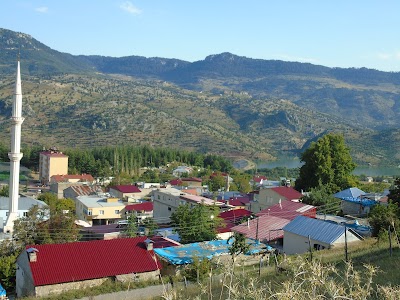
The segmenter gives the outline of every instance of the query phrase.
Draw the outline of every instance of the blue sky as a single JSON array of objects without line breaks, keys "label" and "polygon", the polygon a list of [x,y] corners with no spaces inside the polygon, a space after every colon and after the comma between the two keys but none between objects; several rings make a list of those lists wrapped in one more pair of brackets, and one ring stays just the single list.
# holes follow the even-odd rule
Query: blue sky
[{"label": "blue sky", "polygon": [[56,50],[73,54],[93,54],[118,57],[122,56],[137,55],[148,57],[157,57],[176,58],[190,61],[203,60],[207,55],[228,52],[253,58],[307,62],[332,67],[364,67],[387,71],[400,71],[400,0],[373,1],[367,0],[337,0],[333,1],[315,0],[211,0],[134,0],[130,1],[104,0],[50,0],[46,1],[32,0],[0,0],[0,27],[29,34],[41,42]]}]

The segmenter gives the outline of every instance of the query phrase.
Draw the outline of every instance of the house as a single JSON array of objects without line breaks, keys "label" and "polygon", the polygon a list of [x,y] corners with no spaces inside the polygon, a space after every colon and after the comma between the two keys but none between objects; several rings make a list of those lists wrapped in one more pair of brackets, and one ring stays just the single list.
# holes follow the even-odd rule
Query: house
[{"label": "house", "polygon": [[146,201],[140,203],[127,205],[125,208],[125,214],[130,216],[134,216],[137,220],[138,222],[142,222],[144,219],[153,217],[153,202]]},{"label": "house", "polygon": [[68,198],[76,200],[76,198],[80,196],[97,195],[106,195],[100,186],[92,185],[91,186],[85,185],[74,185],[67,188],[63,191],[63,198]]},{"label": "house", "polygon": [[279,186],[281,187],[264,188],[260,189],[259,193],[252,203],[250,208],[252,212],[257,213],[271,206],[279,203],[279,201],[287,200],[290,201],[299,201],[303,195],[290,186]]},{"label": "house", "polygon": [[42,184],[48,185],[52,175],[64,175],[68,174],[68,156],[54,148],[52,149],[45,151],[40,152],[39,157],[39,179]]},{"label": "house", "polygon": [[170,217],[175,210],[181,205],[188,204],[192,206],[200,204],[209,205],[215,205],[220,207],[224,207],[226,205],[224,203],[207,198],[195,195],[192,195],[184,192],[184,190],[179,190],[175,188],[160,188],[152,192],[152,198],[154,205],[154,218],[158,220],[158,223],[166,223],[170,222]]},{"label": "house", "polygon": [[326,248],[329,249],[335,247],[340,247],[344,246],[346,237],[348,243],[358,242],[363,238],[353,230],[342,225],[334,224],[334,223],[302,216],[298,216],[283,228],[284,233],[283,244],[283,251],[287,254],[301,254],[309,251],[310,247],[314,250],[321,250]]},{"label": "house", "polygon": [[111,196],[116,197],[122,199],[127,199],[129,198],[137,200],[143,197],[140,189],[137,186],[133,185],[115,185],[117,186],[113,186],[109,187],[109,192]]},{"label": "house", "polygon": [[119,199],[114,197],[109,197],[94,195],[90,195],[86,196],[80,196],[76,197],[75,202],[76,214],[78,218],[91,224],[92,225],[104,225],[116,222],[126,218],[125,217],[124,211],[126,204]]},{"label": "house", "polygon": [[[26,216],[26,215],[31,208],[36,205],[41,208],[47,207],[46,203],[42,201],[28,197],[19,197],[18,202],[18,211],[19,217],[21,217]],[[9,198],[7,197],[0,197],[0,228],[3,229],[3,225],[4,226],[9,213]]]},{"label": "house", "polygon": [[256,175],[250,180],[250,184],[253,186],[258,186],[263,185],[263,182],[267,180],[267,177],[262,175]]},{"label": "house", "polygon": [[192,167],[184,166],[178,166],[177,168],[172,171],[173,176],[178,177],[182,176],[184,174],[189,174],[193,172],[193,168]]},{"label": "house", "polygon": [[314,218],[316,217],[316,207],[311,205],[304,204],[300,202],[289,201],[287,200],[282,200],[281,202],[261,211],[256,214],[256,216],[269,215],[286,219],[291,220],[300,215],[306,216]]},{"label": "house", "polygon": [[190,187],[202,187],[202,179],[200,178],[193,177],[190,177],[186,178],[181,178],[182,183]]},{"label": "house", "polygon": [[341,199],[341,210],[344,215],[349,215],[359,217],[367,216],[373,206],[379,204],[379,201],[373,196],[369,196],[363,191],[357,188],[349,188],[332,195],[336,198]]},{"label": "house", "polygon": [[64,190],[72,186],[91,186],[96,182],[94,178],[89,174],[84,174],[80,175],[52,175],[49,183],[50,187],[50,192],[57,194],[58,198],[60,199],[64,197]]},{"label": "house", "polygon": [[[229,253],[229,248],[233,242],[233,240],[225,241],[227,240],[213,240],[215,241],[210,241],[186,244],[181,246],[161,248],[155,249],[154,251],[160,259],[163,267],[162,270],[162,275],[176,275],[180,270],[179,266],[183,266],[192,263],[194,258],[203,259],[209,259],[216,257],[223,262],[232,259]],[[272,248],[268,246],[250,239],[246,239],[246,243],[250,245],[250,249],[248,253],[239,256],[239,260],[241,260],[246,264],[254,264],[259,262],[259,259],[253,255],[264,253]]]},{"label": "house", "polygon": [[231,228],[232,232],[240,233],[244,235],[248,238],[258,240],[265,243],[271,244],[272,242],[280,244],[283,237],[283,232],[282,228],[288,224],[291,220],[273,216],[263,215],[255,219],[249,220],[246,222],[235,226]]},{"label": "house", "polygon": [[157,279],[160,273],[161,266],[153,251],[153,243],[146,237],[138,237],[136,238],[129,238],[58,244],[51,244],[27,246],[17,258],[16,285],[16,292],[18,297],[32,296],[41,297],[64,292],[68,290],[79,289],[99,285],[109,278],[121,281]]},{"label": "house", "polygon": [[252,216],[251,212],[245,209],[234,209],[222,212],[218,215],[218,217],[223,219],[224,224],[225,225],[217,230],[218,232],[217,237],[220,239],[228,239],[233,234],[232,231],[232,227],[244,222],[246,220]]}]

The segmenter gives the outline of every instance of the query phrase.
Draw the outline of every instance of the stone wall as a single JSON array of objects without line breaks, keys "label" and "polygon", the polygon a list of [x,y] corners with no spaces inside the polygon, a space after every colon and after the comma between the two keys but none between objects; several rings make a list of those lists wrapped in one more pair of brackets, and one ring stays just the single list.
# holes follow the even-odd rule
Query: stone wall
[{"label": "stone wall", "polygon": [[135,273],[118,275],[116,276],[116,280],[123,282],[135,281],[139,281],[154,280],[159,278],[160,272],[159,270],[155,270],[155,271],[140,273]]},{"label": "stone wall", "polygon": [[101,285],[103,282],[107,280],[107,278],[98,278],[100,279],[95,279],[73,282],[69,282],[65,283],[57,284],[42,286],[37,286],[35,289],[35,293],[36,297],[42,297],[47,296],[53,294],[59,294],[66,291],[71,290],[84,289],[90,287]]}]

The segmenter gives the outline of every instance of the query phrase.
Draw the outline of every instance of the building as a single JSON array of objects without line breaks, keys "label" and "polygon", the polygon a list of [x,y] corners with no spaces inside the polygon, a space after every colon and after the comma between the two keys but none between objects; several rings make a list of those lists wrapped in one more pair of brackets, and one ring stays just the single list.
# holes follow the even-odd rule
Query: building
[{"label": "building", "polygon": [[192,206],[200,204],[209,205],[215,205],[219,207],[225,207],[224,203],[207,198],[195,195],[188,194],[183,191],[173,188],[162,188],[152,191],[152,198],[154,205],[154,217],[158,223],[166,223],[170,222],[170,217],[175,210],[181,205],[188,204]]},{"label": "building", "polygon": [[68,175],[68,156],[54,148],[47,151],[40,152],[39,161],[39,179],[42,184],[48,185],[52,176],[55,175]]},{"label": "building", "polygon": [[72,186],[86,186],[95,184],[95,179],[89,174],[83,174],[81,175],[55,175],[51,176],[50,183],[50,192],[51,192],[58,195],[56,196],[60,199],[64,197],[64,190]]},{"label": "building", "polygon": [[18,56],[17,69],[14,98],[13,96],[11,123],[11,146],[8,155],[10,162],[10,175],[8,207],[9,211],[7,217],[6,222],[3,227],[4,234],[12,234],[14,227],[14,221],[18,218],[19,196],[19,184],[20,162],[23,156],[24,155],[20,152],[21,138],[21,129],[24,119],[22,116],[22,89],[21,85],[20,62]]},{"label": "building", "polygon": [[117,197],[118,198],[123,199],[129,202],[135,202],[142,198],[146,196],[148,196],[151,191],[151,189],[140,190],[136,185],[117,185],[109,188],[109,192],[113,197]]},{"label": "building", "polygon": [[200,178],[193,177],[189,177],[187,178],[181,178],[181,181],[184,183],[182,184],[190,187],[202,187],[202,179]]},{"label": "building", "polygon": [[58,244],[50,244],[29,246],[17,257],[16,286],[17,297],[33,296],[42,297],[52,294],[58,294],[69,290],[78,289],[99,285],[109,278],[124,282],[153,279],[158,279],[160,272],[160,264],[153,251],[153,242],[144,237],[129,238]]},{"label": "building", "polygon": [[[36,205],[42,208],[46,207],[47,205],[45,202],[35,199],[28,197],[19,197],[18,200],[18,205],[16,213],[17,213],[16,219],[20,218],[21,217],[26,216],[27,212],[34,206]],[[0,197],[0,228],[4,228],[6,220],[9,214],[9,198],[7,197]]]},{"label": "building", "polygon": [[82,196],[97,195],[101,196],[106,195],[100,186],[91,185],[93,186],[83,185],[73,185],[63,190],[63,198],[69,198],[75,200],[76,200],[77,197]]},{"label": "building", "polygon": [[251,204],[250,210],[255,213],[257,213],[273,205],[277,204],[281,201],[285,200],[294,201],[299,201],[303,195],[297,191],[293,188],[288,186],[279,186],[281,187],[264,188],[260,189],[259,193]]},{"label": "building", "polygon": [[220,228],[218,228],[218,232],[217,237],[220,239],[228,239],[233,233],[232,234],[232,229],[233,227],[246,221],[252,217],[252,213],[246,209],[242,209],[238,208],[240,209],[234,209],[222,212],[217,216],[221,218],[224,220],[224,226]]},{"label": "building", "polygon": [[[233,242],[233,240],[225,241],[227,240],[217,240],[213,241],[209,241],[187,244],[173,247],[159,248],[154,250],[158,257],[160,257],[161,263],[163,267],[162,270],[162,275],[176,275],[179,271],[181,266],[193,263],[194,258],[203,259],[205,258],[210,259],[216,256],[222,262],[232,261],[232,257],[229,253],[229,248]],[[247,265],[258,263],[260,259],[254,255],[258,254],[262,254],[272,249],[272,248],[262,243],[260,243],[250,239],[246,239],[246,243],[251,247],[247,253],[238,256],[238,260]]]},{"label": "building", "polygon": [[249,220],[246,222],[238,225],[231,228],[232,232],[240,233],[244,235],[248,238],[258,240],[262,242],[270,244],[275,243],[281,244],[283,236],[283,229],[290,221],[290,220],[273,216],[264,215],[255,219]]},{"label": "building", "polygon": [[127,216],[132,216],[136,218],[138,222],[142,222],[147,218],[153,218],[153,202],[146,201],[146,202],[139,203],[135,204],[130,204],[125,207],[125,212]]},{"label": "building", "polygon": [[326,248],[329,249],[335,247],[343,247],[345,243],[345,238],[347,238],[347,242],[351,243],[359,241],[363,238],[352,229],[345,226],[303,216],[298,216],[283,228],[284,233],[283,244],[283,249],[286,254],[301,254],[309,251],[311,246],[311,250],[321,250]]},{"label": "building", "polygon": [[263,210],[256,214],[258,216],[269,215],[286,219],[291,220],[300,215],[307,216],[312,218],[316,218],[316,207],[311,205],[304,204],[300,202],[288,201],[289,200],[284,200],[279,203],[269,207],[269,208]]},{"label": "building", "polygon": [[123,212],[126,206],[124,202],[117,198],[94,195],[90,195],[88,196],[78,196],[75,200],[76,212],[77,218],[87,222],[92,225],[105,225],[115,223],[126,218]]}]

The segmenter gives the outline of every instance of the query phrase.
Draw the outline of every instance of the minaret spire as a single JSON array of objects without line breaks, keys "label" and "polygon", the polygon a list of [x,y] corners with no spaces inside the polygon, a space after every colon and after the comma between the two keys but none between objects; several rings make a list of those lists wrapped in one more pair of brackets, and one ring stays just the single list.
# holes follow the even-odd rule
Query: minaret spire
[{"label": "minaret spire", "polygon": [[22,89],[21,85],[20,62],[20,56],[18,53],[16,80],[12,111],[11,122],[12,127],[11,130],[11,150],[8,154],[10,161],[10,173],[9,196],[9,214],[4,228],[4,232],[13,233],[14,221],[19,217],[18,212],[19,184],[20,161],[24,155],[20,152],[21,138],[21,126],[24,120],[22,116]]}]

